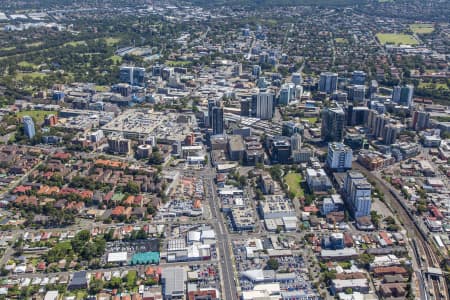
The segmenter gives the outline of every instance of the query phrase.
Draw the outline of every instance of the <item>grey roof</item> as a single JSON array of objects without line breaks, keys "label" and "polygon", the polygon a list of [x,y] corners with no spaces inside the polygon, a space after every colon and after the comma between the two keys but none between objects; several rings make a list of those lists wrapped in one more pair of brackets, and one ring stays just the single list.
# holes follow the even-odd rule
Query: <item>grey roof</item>
[{"label": "grey roof", "polygon": [[185,283],[187,279],[187,275],[185,269],[181,267],[175,267],[163,269],[162,277],[164,284],[164,294],[166,297],[172,295],[184,295]]},{"label": "grey roof", "polygon": [[71,282],[70,280],[69,286],[75,286],[86,285],[87,283],[87,275],[86,271],[78,271],[80,272],[75,272],[73,276]]}]

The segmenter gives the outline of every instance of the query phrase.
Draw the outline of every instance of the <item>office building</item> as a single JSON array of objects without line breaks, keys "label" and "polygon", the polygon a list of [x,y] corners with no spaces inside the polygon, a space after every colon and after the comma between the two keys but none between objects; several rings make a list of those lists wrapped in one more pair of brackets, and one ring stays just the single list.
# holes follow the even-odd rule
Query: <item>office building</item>
[{"label": "office building", "polygon": [[131,141],[128,139],[123,138],[121,135],[111,135],[108,139],[109,152],[114,153],[127,155],[130,154],[131,150]]},{"label": "office building", "polygon": [[300,149],[302,150],[297,150],[292,152],[292,158],[294,163],[304,163],[308,162],[313,155],[313,152],[309,149]]},{"label": "office building", "polygon": [[368,147],[368,144],[366,142],[365,137],[363,134],[353,133],[348,133],[344,138],[344,144],[348,146],[353,150],[357,150],[361,149],[365,146],[366,147]]},{"label": "office building", "polygon": [[101,141],[104,137],[104,134],[102,130],[96,130],[98,131],[91,132],[91,134],[89,136],[89,140],[93,143],[97,143]]},{"label": "office building", "polygon": [[341,142],[343,138],[345,121],[345,115],[344,111],[341,106],[337,105],[333,107],[324,108],[322,112],[322,124],[321,131],[322,139],[327,142]]},{"label": "office building", "polygon": [[419,111],[415,111],[413,116],[413,120],[412,127],[415,129],[413,130],[420,131],[426,129],[429,127],[430,114],[429,112]]},{"label": "office building", "polygon": [[354,218],[358,218],[370,215],[372,202],[371,197],[371,184],[367,180],[360,172],[356,172],[350,171],[345,178],[344,187],[345,198]]},{"label": "office building", "polygon": [[366,73],[363,71],[354,71],[352,74],[351,84],[358,85],[364,85],[365,83],[366,77]]},{"label": "office building", "polygon": [[325,249],[331,249],[333,250],[344,249],[344,234],[342,233],[333,233],[329,236],[324,236],[322,240],[322,248]]},{"label": "office building", "polygon": [[152,76],[158,77],[161,76],[162,72],[162,71],[164,67],[163,65],[154,65],[152,68]]},{"label": "office building", "polygon": [[406,85],[402,86],[395,86],[393,92],[392,96],[392,100],[393,102],[403,106],[411,107],[413,103],[413,96],[414,86],[412,85]]},{"label": "office building", "polygon": [[309,190],[314,193],[317,192],[326,192],[332,189],[332,184],[330,180],[323,169],[315,169],[310,168],[306,169],[306,180]]},{"label": "office building", "polygon": [[242,136],[238,135],[230,135],[228,141],[228,153],[231,161],[243,161],[246,148]]},{"label": "office building", "polygon": [[172,76],[174,72],[174,69],[169,67],[166,67],[162,69],[161,73],[161,77],[162,79],[167,81]]},{"label": "office building", "polygon": [[279,98],[279,104],[282,105],[288,105],[290,100],[290,91],[288,86],[284,85],[283,85],[280,91]]},{"label": "office building", "polygon": [[241,76],[242,74],[242,63],[238,63],[233,66],[233,75],[236,76]]},{"label": "office building", "polygon": [[157,140],[155,135],[149,135],[144,139],[143,144],[152,145],[150,146],[155,147],[157,144]]},{"label": "office building", "polygon": [[274,96],[272,93],[266,92],[261,92],[257,94],[252,96],[251,113],[253,117],[259,118],[263,120],[271,120],[273,116],[274,103]]},{"label": "office building", "polygon": [[295,134],[291,136],[291,147],[292,151],[296,151],[301,150],[302,144],[302,136],[300,134],[296,133]]},{"label": "office building", "polygon": [[224,133],[224,111],[223,107],[214,107],[212,110],[212,123],[213,135],[220,135]]},{"label": "office building", "polygon": [[124,66],[120,68],[120,74],[119,72],[120,80],[121,82],[131,84],[129,85],[144,86],[145,84],[145,68]]},{"label": "office building", "polygon": [[254,65],[252,68],[252,75],[258,78],[259,78],[259,77],[261,74],[261,67],[258,65]]},{"label": "office building", "polygon": [[337,73],[328,72],[324,72],[320,74],[319,85],[319,91],[322,92],[329,94],[333,94],[337,89],[338,75]]},{"label": "office building", "polygon": [[124,97],[128,97],[131,96],[132,88],[130,84],[126,83],[120,83],[113,86],[112,87],[112,91],[119,94]]},{"label": "office building", "polygon": [[214,107],[220,106],[219,105],[219,101],[214,99],[210,99],[209,101],[208,99],[208,127],[211,128],[212,128],[213,120],[213,111]]},{"label": "office building", "polygon": [[378,93],[379,85],[377,81],[375,80],[371,80],[369,88],[370,99],[371,98],[377,94]]},{"label": "office building", "polygon": [[281,88],[279,98],[279,104],[285,105],[289,105],[289,103],[294,100],[295,100],[296,96],[296,88],[294,84],[292,83],[287,83],[289,84],[284,84]]},{"label": "office building", "polygon": [[250,115],[250,109],[251,101],[250,103],[249,99],[242,99],[240,103],[240,115],[245,117],[249,117]]},{"label": "office building", "polygon": [[24,131],[25,135],[30,139],[32,139],[35,135],[36,134],[34,121],[33,120],[30,116],[24,116],[22,122],[23,120]]},{"label": "office building", "polygon": [[328,151],[326,163],[328,168],[331,170],[339,172],[343,172],[352,168],[352,163],[353,153],[351,148],[347,146],[342,143],[333,142],[328,144]]},{"label": "office building", "polygon": [[293,73],[292,76],[292,80],[290,81],[296,85],[301,85],[303,82],[302,75],[299,73]]},{"label": "office building", "polygon": [[258,78],[256,82],[256,86],[260,89],[266,89],[269,84],[270,84],[266,79],[265,77],[262,77]]},{"label": "office building", "polygon": [[344,203],[341,196],[338,194],[334,194],[330,196],[332,197],[327,197],[323,199],[322,210],[321,208],[321,213],[325,216],[332,212],[341,211],[345,210],[344,209]]},{"label": "office building", "polygon": [[273,141],[271,142],[270,149],[270,153],[271,159],[273,163],[287,164],[290,162],[291,154],[291,148],[290,139],[286,137],[280,137],[282,136],[278,137],[274,137]]},{"label": "office building", "polygon": [[304,130],[304,126],[302,124],[289,121],[285,121],[282,125],[282,134],[283,136],[287,136],[289,137],[296,133],[303,134]]}]

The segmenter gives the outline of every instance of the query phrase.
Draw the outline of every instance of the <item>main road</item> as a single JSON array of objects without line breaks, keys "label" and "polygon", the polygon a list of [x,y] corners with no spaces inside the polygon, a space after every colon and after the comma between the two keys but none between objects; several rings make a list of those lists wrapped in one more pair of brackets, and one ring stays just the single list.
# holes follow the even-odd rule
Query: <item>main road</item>
[{"label": "main road", "polygon": [[220,255],[219,258],[222,280],[223,285],[222,287],[223,299],[232,300],[238,300],[233,264],[231,246],[225,220],[220,210],[218,203],[214,180],[215,176],[215,172],[208,162],[203,172],[205,179],[208,183],[205,187],[206,191],[206,198],[209,199],[209,204],[211,211],[211,223],[217,235],[217,243],[218,251]]}]

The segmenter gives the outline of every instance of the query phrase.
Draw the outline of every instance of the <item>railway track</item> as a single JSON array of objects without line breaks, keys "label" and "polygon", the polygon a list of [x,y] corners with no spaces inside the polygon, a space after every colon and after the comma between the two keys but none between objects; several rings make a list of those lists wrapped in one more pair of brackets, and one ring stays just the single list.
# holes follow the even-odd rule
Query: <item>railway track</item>
[{"label": "railway track", "polygon": [[[441,259],[431,246],[428,241],[430,239],[427,233],[421,227],[410,209],[396,191],[379,178],[360,165],[356,164],[357,168],[368,178],[373,179],[381,189],[385,196],[389,194],[394,201],[390,201],[391,206],[403,224],[403,226],[411,236],[415,243],[417,248],[421,247],[426,259],[425,265],[420,261],[420,266],[425,270],[429,267],[439,268]],[[445,279],[442,284],[440,278],[434,278],[430,276],[430,278],[432,285],[432,291],[429,296],[427,294],[427,300],[435,299],[450,300],[448,296],[447,283],[446,285]],[[420,253],[419,249],[416,250]]]}]

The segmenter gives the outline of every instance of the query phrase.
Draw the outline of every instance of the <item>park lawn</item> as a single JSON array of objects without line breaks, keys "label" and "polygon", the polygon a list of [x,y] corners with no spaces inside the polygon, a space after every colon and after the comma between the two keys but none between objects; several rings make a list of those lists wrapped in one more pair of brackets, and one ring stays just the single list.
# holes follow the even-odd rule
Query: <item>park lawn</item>
[{"label": "park lawn", "polygon": [[[428,89],[432,89],[433,83],[425,82],[420,82],[419,84],[419,88]],[[435,83],[435,89],[440,89],[449,90],[449,88],[447,84],[445,83]]]},{"label": "park lawn", "polygon": [[348,40],[344,38],[336,38],[334,39],[336,43],[345,44],[349,43],[348,42]]},{"label": "park lawn", "polygon": [[399,44],[408,45],[417,45],[419,42],[411,35],[406,34],[386,33],[377,33],[376,36],[381,44],[392,44],[401,45]]},{"label": "park lawn", "polygon": [[317,117],[309,117],[305,118],[301,118],[301,121],[307,121],[311,124],[315,124],[317,121]]},{"label": "park lawn", "polygon": [[65,43],[64,42],[63,46],[71,46],[75,47],[81,45],[87,45],[85,41],[73,41]]},{"label": "park lawn", "polygon": [[82,300],[86,299],[88,295],[87,291],[82,290],[78,290],[80,291],[77,291],[76,298],[78,300]]},{"label": "park lawn", "polygon": [[120,38],[108,37],[110,38],[106,38],[104,39],[106,43],[108,46],[112,46],[118,44],[121,40]]},{"label": "park lawn", "polygon": [[15,79],[20,80],[22,80],[27,77],[34,79],[35,78],[43,78],[47,76],[46,74],[38,72],[24,73],[18,72],[15,77]]},{"label": "park lawn", "polygon": [[26,47],[30,48],[31,47],[37,47],[43,45],[43,42],[33,42],[35,43],[26,44]]},{"label": "park lawn", "polygon": [[167,65],[173,67],[183,67],[188,66],[192,63],[189,61],[180,61],[168,60],[164,63]]},{"label": "park lawn", "polygon": [[122,57],[117,55],[114,55],[109,58],[109,59],[113,61],[114,64],[117,64],[122,62]]},{"label": "park lawn", "polygon": [[295,193],[296,197],[303,197],[304,195],[304,191],[301,186],[300,183],[301,183],[303,179],[300,173],[288,173],[284,178],[284,179],[286,183],[289,187],[289,191],[291,191]]},{"label": "park lawn", "polygon": [[27,111],[21,111],[17,113],[16,114],[17,117],[21,118],[26,115],[30,116],[31,117],[38,123],[43,123],[45,118],[48,115],[53,114],[55,113],[51,111],[37,110],[29,110]]},{"label": "park lawn", "polygon": [[96,85],[95,88],[96,91],[99,92],[107,92],[111,89],[109,88],[111,87],[107,86]]},{"label": "park lawn", "polygon": [[8,47],[0,48],[0,51],[8,51],[16,49],[16,47],[14,46],[10,46],[12,47]]},{"label": "park lawn", "polygon": [[38,66],[34,64],[26,61],[20,61],[18,64],[19,67],[28,68],[28,67],[31,68],[35,68]]},{"label": "park lawn", "polygon": [[434,25],[432,24],[412,24],[411,23],[410,28],[414,33],[419,34],[428,34],[433,32],[434,30]]}]

